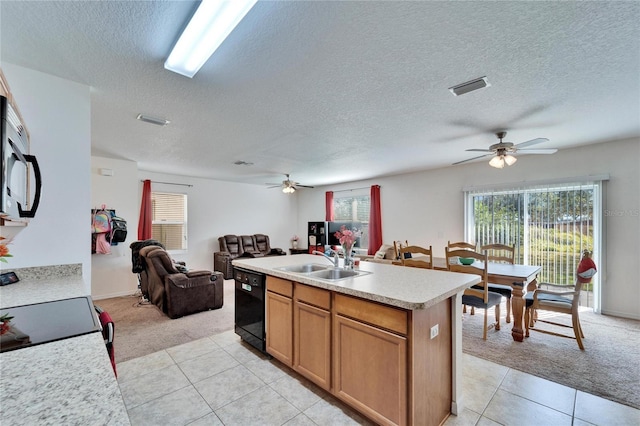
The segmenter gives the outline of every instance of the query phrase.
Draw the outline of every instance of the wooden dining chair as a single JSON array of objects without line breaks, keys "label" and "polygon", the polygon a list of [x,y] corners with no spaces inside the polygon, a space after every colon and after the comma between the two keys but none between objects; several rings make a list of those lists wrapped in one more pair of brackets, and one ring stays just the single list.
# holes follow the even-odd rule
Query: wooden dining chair
[{"label": "wooden dining chair", "polygon": [[489,262],[497,262],[501,263],[514,264],[515,254],[515,247],[503,244],[489,244],[480,246],[480,252],[487,251]]},{"label": "wooden dining chair", "polygon": [[448,241],[448,243],[447,247],[451,249],[459,249],[476,250],[476,245],[474,244],[462,241],[458,242],[454,242]]},{"label": "wooden dining chair", "polygon": [[393,242],[395,253],[395,260],[401,260],[400,255],[400,251],[402,248],[403,247],[409,246],[408,241],[409,240],[405,240],[404,245],[402,241],[398,240]]},{"label": "wooden dining chair", "polygon": [[[475,251],[476,249],[476,245],[471,243],[463,242],[465,241],[455,242],[451,242],[449,239],[447,246],[447,248],[452,249],[458,249],[471,250]],[[467,306],[463,304],[463,313],[467,313]],[[471,316],[472,315],[476,314],[472,306],[471,312]],[[447,260],[447,265],[449,262],[449,260]]]},{"label": "wooden dining chair", "polygon": [[400,258],[403,266],[433,269],[433,256],[432,245],[427,248],[413,245],[411,246],[401,247],[400,252]]},{"label": "wooden dining chair", "polygon": [[[584,336],[579,319],[579,306],[580,292],[584,283],[577,281],[575,285],[571,286],[563,286],[545,283],[540,286],[546,286],[565,289],[567,291],[555,291],[538,288],[534,292],[525,294],[525,336],[529,338],[529,329],[556,336],[575,339],[580,349],[584,351],[584,346],[582,340]],[[571,315],[572,319],[572,325],[568,325],[547,319],[542,319],[534,313],[541,310],[561,313]],[[549,330],[542,329],[534,327],[535,322],[541,322],[561,327],[573,329],[574,336],[564,334]]]},{"label": "wooden dining chair", "polygon": [[[483,254],[486,251],[490,262],[504,263],[509,264],[514,264],[515,255],[515,247],[503,244],[488,244],[481,246],[480,250]],[[511,323],[511,304],[512,286],[489,283],[489,291],[497,292],[503,295],[506,299],[506,322]]]},{"label": "wooden dining chair", "polygon": [[[487,340],[487,330],[494,328],[500,331],[500,306],[502,295],[488,290],[488,256],[471,250],[450,250],[446,247],[445,252],[448,270],[452,272],[460,272],[479,275],[481,277],[481,281],[478,285],[465,290],[462,297],[462,304],[471,306],[477,308],[484,309],[483,339]],[[482,268],[471,265],[464,265],[452,262],[454,258],[460,258],[458,257],[472,258],[483,263]],[[488,309],[495,306],[495,322],[488,325]]]}]

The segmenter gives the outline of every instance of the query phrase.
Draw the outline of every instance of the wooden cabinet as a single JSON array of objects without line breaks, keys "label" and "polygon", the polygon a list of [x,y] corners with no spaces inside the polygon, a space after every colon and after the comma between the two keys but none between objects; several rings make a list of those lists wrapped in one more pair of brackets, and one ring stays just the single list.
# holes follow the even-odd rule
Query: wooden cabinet
[{"label": "wooden cabinet", "polygon": [[[405,425],[442,424],[450,414],[452,400],[452,299],[445,299],[428,308],[411,311],[303,284],[268,276],[266,305],[267,352],[378,424],[385,425]],[[429,330],[438,324],[439,333],[432,338]]]},{"label": "wooden cabinet", "polygon": [[407,425],[407,344],[406,330],[408,313],[405,311],[342,295],[335,295],[333,340],[334,348],[334,394],[379,424]]},{"label": "wooden cabinet", "polygon": [[266,349],[269,354],[280,361],[289,366],[293,366],[293,348],[292,344],[293,338],[293,283],[276,277],[267,276],[266,307],[265,323],[266,339]]},{"label": "wooden cabinet", "polygon": [[294,369],[301,374],[325,390],[330,390],[331,386],[331,295],[329,291],[296,283],[294,291]]}]

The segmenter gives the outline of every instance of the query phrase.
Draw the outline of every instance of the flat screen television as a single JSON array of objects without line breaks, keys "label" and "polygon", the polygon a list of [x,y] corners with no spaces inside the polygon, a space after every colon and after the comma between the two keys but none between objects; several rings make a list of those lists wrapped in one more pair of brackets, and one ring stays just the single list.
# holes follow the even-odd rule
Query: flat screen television
[{"label": "flat screen television", "polygon": [[[335,221],[333,222],[328,222],[328,237],[327,241],[330,246],[337,246],[341,245],[337,237],[335,237],[335,233],[340,230],[341,226],[346,226],[347,229],[354,230],[361,230],[362,228],[361,222],[357,221]],[[361,243],[361,238],[358,238],[353,246],[359,248]]]}]

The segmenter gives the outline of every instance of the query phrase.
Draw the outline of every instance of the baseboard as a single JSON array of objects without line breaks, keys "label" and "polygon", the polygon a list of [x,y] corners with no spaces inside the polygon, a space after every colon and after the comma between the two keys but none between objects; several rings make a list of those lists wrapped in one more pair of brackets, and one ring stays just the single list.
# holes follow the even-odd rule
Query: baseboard
[{"label": "baseboard", "polygon": [[600,312],[604,315],[606,315],[621,318],[637,320],[640,320],[640,315],[634,315],[627,312],[622,312],[607,310],[603,310]]},{"label": "baseboard", "polygon": [[96,296],[91,296],[93,301],[99,300],[125,296],[133,296],[139,293],[138,292],[138,291],[131,292],[131,290],[121,292],[104,295]]}]

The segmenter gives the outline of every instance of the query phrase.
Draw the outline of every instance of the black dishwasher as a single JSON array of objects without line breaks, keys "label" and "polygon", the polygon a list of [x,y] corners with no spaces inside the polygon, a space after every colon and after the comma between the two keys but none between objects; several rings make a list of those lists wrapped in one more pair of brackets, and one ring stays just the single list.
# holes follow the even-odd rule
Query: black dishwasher
[{"label": "black dishwasher", "polygon": [[266,354],[265,323],[265,275],[256,272],[234,267],[235,293],[235,332],[246,342],[262,352]]}]

